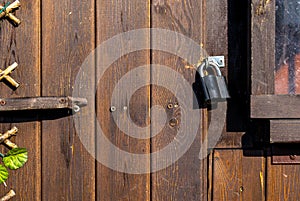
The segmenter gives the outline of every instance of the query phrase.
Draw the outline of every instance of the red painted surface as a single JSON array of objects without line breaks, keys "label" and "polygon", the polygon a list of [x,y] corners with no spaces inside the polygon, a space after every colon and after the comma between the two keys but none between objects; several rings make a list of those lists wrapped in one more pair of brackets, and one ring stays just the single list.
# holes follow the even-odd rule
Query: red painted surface
[{"label": "red painted surface", "polygon": [[[288,72],[288,63],[286,63],[276,72],[275,77],[275,94],[288,94],[288,87],[289,83]],[[297,54],[295,58],[295,65],[296,67],[295,78],[296,94],[300,94],[300,54]]]}]

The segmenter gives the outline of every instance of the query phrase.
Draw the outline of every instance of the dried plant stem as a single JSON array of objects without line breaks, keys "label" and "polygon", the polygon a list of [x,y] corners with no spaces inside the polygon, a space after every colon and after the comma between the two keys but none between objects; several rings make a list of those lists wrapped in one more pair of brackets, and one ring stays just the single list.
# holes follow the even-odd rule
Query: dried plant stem
[{"label": "dried plant stem", "polygon": [[4,141],[4,145],[5,144],[12,149],[17,148],[19,147],[14,143],[7,139],[7,140]]},{"label": "dried plant stem", "polygon": [[[21,85],[18,83],[12,78],[8,75],[7,75],[3,77],[5,78],[3,79],[6,79],[13,87],[17,88]],[[4,71],[0,70],[0,76],[1,74],[1,73]]]},{"label": "dried plant stem", "polygon": [[6,11],[0,14],[0,18],[4,17],[5,15],[6,17],[6,14],[11,12],[15,9],[19,8],[21,5],[20,1],[18,0],[16,0],[16,1],[10,4],[5,10]]},{"label": "dried plant stem", "polygon": [[[5,10],[5,12],[0,13],[0,18],[4,17],[8,17],[10,19],[14,22],[17,24],[15,25],[19,25],[22,22],[19,19],[12,14],[9,12],[11,12],[15,9],[19,8],[21,5],[20,1],[18,0],[16,0],[16,1],[9,5]],[[1,6],[0,5],[0,9],[2,9],[5,7]]]},{"label": "dried plant stem", "polygon": [[1,80],[6,76],[11,73],[11,72],[17,68],[18,65],[15,61],[13,64],[8,67],[3,71],[0,73],[0,80]]},{"label": "dried plant stem", "polygon": [[5,196],[0,199],[0,201],[8,201],[9,200],[16,195],[15,191],[14,190],[10,190]]},{"label": "dried plant stem", "polygon": [[18,83],[14,80],[7,74],[9,74],[16,68],[17,68],[18,65],[15,61],[13,64],[6,69],[4,71],[0,70],[0,80],[5,79],[13,86],[16,88],[20,87],[19,86],[19,83]]},{"label": "dried plant stem", "polygon": [[15,127],[13,127],[13,128],[2,135],[0,137],[0,143],[2,143],[6,141],[8,139],[13,136],[15,136],[18,131],[19,130]]}]

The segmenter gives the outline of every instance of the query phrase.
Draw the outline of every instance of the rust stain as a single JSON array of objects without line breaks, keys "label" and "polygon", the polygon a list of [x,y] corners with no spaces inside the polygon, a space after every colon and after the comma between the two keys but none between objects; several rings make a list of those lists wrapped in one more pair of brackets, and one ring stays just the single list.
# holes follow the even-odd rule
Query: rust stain
[{"label": "rust stain", "polygon": [[262,15],[266,13],[267,5],[272,1],[270,0],[260,0],[260,3],[256,10],[256,14],[258,15]]}]

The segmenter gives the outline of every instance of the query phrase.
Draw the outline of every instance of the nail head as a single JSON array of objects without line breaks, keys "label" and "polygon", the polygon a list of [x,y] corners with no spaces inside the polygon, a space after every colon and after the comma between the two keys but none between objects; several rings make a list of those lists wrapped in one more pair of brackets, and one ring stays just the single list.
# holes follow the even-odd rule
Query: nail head
[{"label": "nail head", "polygon": [[115,106],[111,106],[110,110],[111,112],[115,112],[116,111],[116,107]]}]

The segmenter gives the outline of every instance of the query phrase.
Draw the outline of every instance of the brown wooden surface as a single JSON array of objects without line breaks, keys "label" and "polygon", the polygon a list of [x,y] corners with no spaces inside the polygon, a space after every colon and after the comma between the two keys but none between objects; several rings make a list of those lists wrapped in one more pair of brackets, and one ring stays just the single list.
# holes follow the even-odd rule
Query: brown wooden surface
[{"label": "brown wooden surface", "polygon": [[0,111],[15,111],[34,110],[38,110],[59,109],[74,109],[74,105],[81,106],[86,106],[88,101],[84,98],[59,97],[37,97],[31,98],[33,97],[29,98],[0,98]]},{"label": "brown wooden surface", "polygon": [[270,142],[273,143],[285,143],[300,142],[300,121],[298,120],[271,120],[270,123]]},{"label": "brown wooden surface", "polygon": [[[265,200],[264,188],[266,184],[265,179],[265,159],[262,157],[249,157],[243,156],[243,150],[215,150],[213,157],[213,176],[212,187],[213,191],[212,195],[212,199],[217,201],[221,200],[226,201],[244,200],[246,201],[261,200],[261,201]],[[255,151],[261,154],[263,151]]]},{"label": "brown wooden surface", "polygon": [[[21,83],[20,87],[14,91],[1,81],[0,86],[0,97],[5,97],[10,98],[30,96],[40,96],[40,38],[39,34],[40,22],[40,1],[36,0],[31,1],[26,1],[22,2],[22,8],[16,11],[15,15],[23,21],[23,24],[18,27],[15,27],[6,20],[0,21],[0,68],[3,70],[14,62],[17,62],[19,65],[15,71],[10,74],[17,81]],[[19,131],[16,137],[12,137],[11,141],[16,142],[19,147],[24,147],[28,149],[28,162],[24,167],[16,171],[9,171],[10,175],[7,183],[8,187],[6,188],[2,185],[0,185],[0,197],[4,196],[11,188],[15,190],[16,193],[15,200],[41,200],[41,143],[40,139],[41,135],[40,130],[40,123],[36,121],[27,123],[14,123],[14,117],[8,117],[0,115],[1,121],[10,123],[1,124],[0,128],[0,132],[3,133],[10,129],[14,126],[18,127]],[[0,147],[3,152],[7,152],[7,148]]]},{"label": "brown wooden surface", "polygon": [[[71,96],[75,78],[79,68],[87,56],[95,48],[95,42],[94,38],[95,34],[94,11],[94,1],[90,0],[76,2],[69,0],[54,2],[46,0],[42,2],[42,71],[42,96]],[[95,200],[95,163],[94,159],[85,149],[79,139],[73,124],[72,117],[66,117],[61,119],[45,121],[42,124],[42,187],[42,200]],[[93,135],[94,131],[93,118],[90,125],[84,125],[87,134],[91,135],[91,140],[94,140]],[[91,74],[91,79],[93,81],[94,69],[89,69],[90,71],[85,73]],[[95,90],[88,88],[84,90]]]},{"label": "brown wooden surface", "polygon": [[272,165],[271,163],[271,159],[272,158],[268,157],[267,169],[268,173],[267,182],[267,200],[270,201],[278,200],[283,201],[295,201],[299,200],[300,194],[299,183],[300,185],[300,166],[298,165]]},{"label": "brown wooden surface", "polygon": [[268,94],[274,94],[274,82],[275,60],[275,1],[269,0],[252,0],[252,8],[251,47],[251,63],[252,61],[251,71],[252,95]]},{"label": "brown wooden surface", "polygon": [[300,96],[296,95],[297,96],[283,95],[257,95],[259,96],[254,95],[256,96],[251,96],[251,117],[253,118],[282,119],[296,118],[300,118],[300,112],[299,114],[300,108],[299,102],[300,100]]},{"label": "brown wooden surface", "polygon": [[[231,98],[227,101],[227,118],[222,133],[218,142],[215,146],[215,148],[242,148],[242,137],[245,133],[246,130],[245,125],[246,113],[247,109],[242,100],[243,96],[245,96],[245,90],[243,85],[247,85],[247,80],[243,78],[246,74],[245,69],[247,63],[245,59],[243,60],[244,55],[246,52],[240,53],[242,48],[244,52],[243,46],[246,39],[245,33],[247,13],[247,3],[245,2],[232,0],[226,1],[220,0],[222,1],[206,1],[206,11],[204,16],[205,22],[203,25],[205,34],[204,41],[204,47],[209,55],[224,55],[226,64],[225,68],[222,68],[222,74],[226,77],[226,81]],[[229,54],[229,53],[239,54],[239,57]],[[214,109],[208,112],[210,114]],[[229,23],[228,20],[232,20]]]},{"label": "brown wooden surface", "polygon": [[[242,150],[244,130],[230,130],[225,126],[216,150],[211,153],[208,158],[201,161],[198,157],[201,143],[207,135],[207,131],[210,120],[209,110],[201,109],[201,130],[187,153],[171,166],[153,174],[129,174],[117,172],[99,163],[86,151],[78,137],[79,133],[75,129],[72,117],[66,117],[71,113],[57,112],[21,113],[12,115],[0,114],[0,134],[15,126],[19,128],[18,136],[10,139],[19,146],[29,148],[29,160],[25,167],[11,172],[7,188],[0,184],[0,197],[13,188],[17,195],[12,200],[155,200],[271,200],[299,200],[299,165],[275,165],[271,163],[272,156],[268,156],[267,163],[262,150]],[[22,84],[15,92],[1,81],[0,98],[9,98],[37,96],[71,96],[75,78],[82,63],[89,53],[98,45],[117,34],[135,29],[152,27],[168,29],[181,33],[197,42],[211,55],[224,55],[228,62],[228,47],[236,43],[228,43],[228,35],[223,33],[234,34],[228,28],[227,18],[234,21],[234,16],[228,16],[228,12],[236,1],[204,1],[192,0],[176,1],[160,0],[148,1],[128,0],[122,1],[86,0],[81,2],[66,0],[55,2],[45,0],[39,1],[22,2],[22,7],[14,14],[22,20],[20,27],[14,27],[6,20],[0,22],[0,62],[2,71],[15,61],[20,65],[10,76]],[[120,94],[115,106],[116,112],[110,112],[112,92],[120,79],[136,67],[152,63],[166,65],[181,74],[192,84],[195,80],[195,72],[184,60],[165,52],[145,50],[125,55],[112,64],[101,78],[96,73],[96,67],[89,69],[86,73],[91,75],[91,83],[97,84],[97,120],[106,136],[114,145],[127,152],[144,154],[160,150],[174,139],[177,127],[172,120],[181,120],[181,109],[168,109],[168,104],[174,104],[178,101],[170,91],[158,86],[147,86],[140,88],[129,100],[125,90]],[[261,0],[253,0],[252,11],[252,95],[270,94],[274,92],[274,21],[275,1]],[[298,96],[281,96],[266,95],[252,97],[252,118],[299,118]],[[127,115],[124,106],[130,109],[128,113],[136,126],[145,127],[150,125],[150,106],[159,105],[165,109],[167,116],[167,123],[162,131],[155,138],[142,140],[131,137],[117,128],[112,115]],[[289,135],[298,132],[298,120],[271,120],[271,139],[298,141],[298,137]],[[99,145],[99,141],[94,145],[95,119],[89,117],[82,129],[86,131],[91,146]],[[139,77],[148,81],[155,75],[150,66]],[[147,130],[150,138],[159,122],[152,118],[152,124]],[[151,169],[152,162],[150,158],[136,165]],[[120,44],[122,52],[126,51],[126,45],[135,40],[129,39]],[[230,72],[226,68],[222,70],[224,75],[240,75],[239,72]],[[257,133],[250,131],[250,135],[262,135],[265,129],[258,129]],[[112,160],[117,157],[108,151],[104,156]],[[145,44],[151,45],[151,36],[144,38]],[[96,111],[83,108],[83,112],[87,114]],[[240,101],[239,92],[233,96],[236,101]],[[84,90],[94,90],[94,85]],[[238,71],[235,65],[229,67]],[[156,75],[162,78],[167,75]],[[131,86],[136,83],[132,79]],[[8,150],[2,146],[3,152]]]},{"label": "brown wooden surface", "polygon": [[[128,85],[120,86],[124,89],[116,98],[115,106],[117,111],[110,113],[112,93],[118,82],[124,75],[139,66],[150,64],[150,50],[144,50],[124,55],[112,64],[101,78],[97,73],[98,86],[97,93],[97,118],[103,132],[113,145],[127,152],[139,154],[146,154],[150,152],[150,139],[145,140],[134,138],[129,136],[130,133],[125,133],[121,131],[115,123],[112,115],[116,115],[123,120],[124,115],[130,115],[133,122],[127,124],[129,129],[134,124],[139,127],[144,127],[149,126],[150,116],[149,110],[150,96],[150,86],[143,87],[134,93],[132,97],[127,97],[126,89],[135,86],[135,80],[129,80]],[[97,5],[97,45],[101,44],[105,41],[118,34],[128,31],[137,29],[150,27],[150,1],[130,0],[110,1],[98,0]],[[112,170],[100,163],[97,163],[97,200],[150,200],[150,174],[129,174]],[[128,40],[124,38],[124,42],[117,44],[114,43],[113,48],[117,47],[114,45],[120,45],[121,52],[124,53],[128,50],[128,46],[133,45],[129,41],[135,41],[134,38]],[[150,67],[138,75],[140,79],[150,80]],[[138,166],[150,169],[150,157],[149,160],[139,162],[136,166]],[[108,152],[102,157],[107,157],[110,161],[115,159],[119,156],[112,153],[114,152]],[[141,42],[150,48],[150,38],[146,36]],[[98,62],[105,63],[108,57],[100,58]],[[101,147],[97,146],[97,153],[103,154]],[[150,135],[149,127],[146,132]],[[124,111],[124,106],[128,108]],[[99,140],[96,145],[100,145]]]},{"label": "brown wooden surface", "polygon": [[[200,161],[198,157],[201,146],[202,138],[199,132],[189,150],[176,162],[170,166],[158,172],[152,173],[151,178],[151,194],[152,200],[162,201],[165,200],[203,200],[207,199],[206,172],[206,159]],[[160,28],[172,30],[182,34],[194,40],[199,46],[203,41],[204,23],[203,16],[205,13],[203,2],[194,0],[176,1],[162,1],[156,0],[152,2],[151,12],[152,14],[151,23],[153,28]],[[158,151],[172,142],[178,133],[179,127],[184,130],[180,124],[176,125],[172,125],[172,120],[176,118],[179,123],[181,121],[183,109],[179,104],[179,108],[168,108],[168,104],[175,105],[178,101],[173,93],[178,92],[183,86],[178,77],[174,75],[154,74],[154,66],[152,69],[152,76],[158,77],[158,79],[165,79],[164,76],[172,76],[173,83],[168,83],[174,87],[172,92],[162,87],[152,85],[151,92],[152,97],[151,102],[152,106],[157,105],[161,106],[167,116],[166,124],[164,128],[159,134],[154,133],[160,125],[158,121],[153,121],[151,129],[152,135],[158,134],[151,141],[151,148],[152,152]],[[154,50],[152,52],[152,63],[157,64],[164,65],[176,71],[183,76],[191,85],[195,80],[195,69],[191,68],[185,68],[188,64],[182,59],[170,53]],[[181,40],[169,42],[175,45],[176,49],[181,49]],[[164,35],[157,38],[157,40],[165,41]],[[199,58],[204,55],[199,55],[198,60]]]}]

